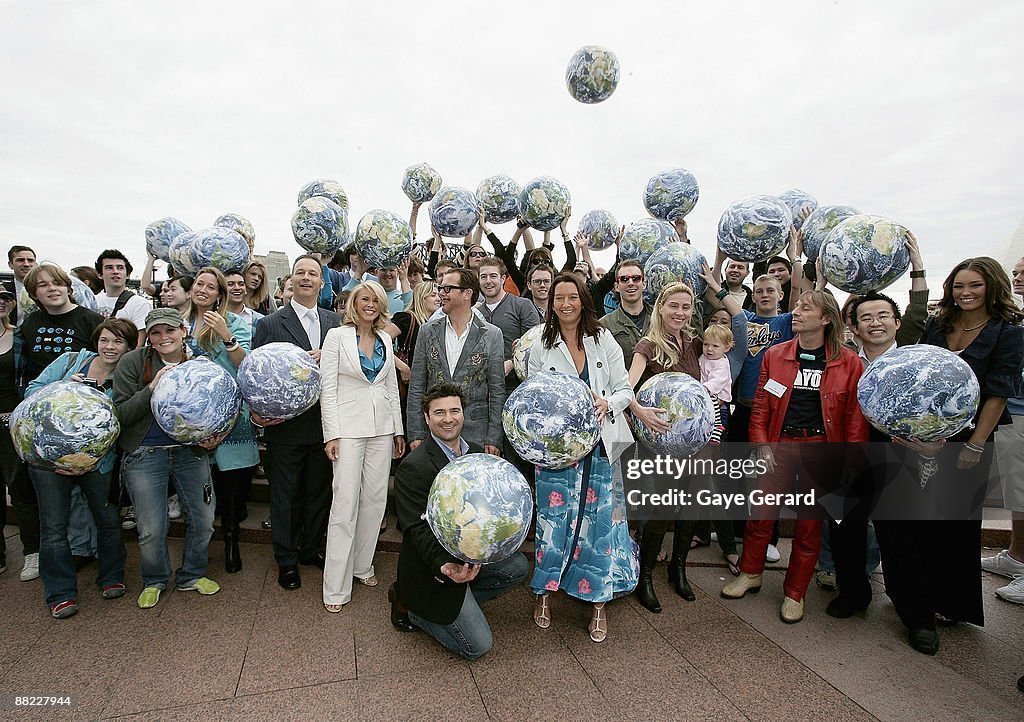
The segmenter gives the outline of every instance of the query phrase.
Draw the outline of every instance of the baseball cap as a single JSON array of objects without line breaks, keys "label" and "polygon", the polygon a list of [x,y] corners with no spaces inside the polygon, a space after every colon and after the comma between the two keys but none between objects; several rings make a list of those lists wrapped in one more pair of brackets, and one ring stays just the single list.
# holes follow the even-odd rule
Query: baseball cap
[{"label": "baseball cap", "polygon": [[165,308],[157,308],[149,312],[145,320],[145,329],[147,333],[151,331],[154,326],[163,324],[176,328],[184,325],[183,317],[177,309],[164,307]]}]

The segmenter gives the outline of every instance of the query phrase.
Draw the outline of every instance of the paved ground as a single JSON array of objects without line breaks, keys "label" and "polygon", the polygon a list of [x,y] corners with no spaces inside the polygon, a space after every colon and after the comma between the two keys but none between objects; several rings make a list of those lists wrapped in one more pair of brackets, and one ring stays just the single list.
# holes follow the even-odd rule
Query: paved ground
[{"label": "paved ground", "polygon": [[[1024,699],[1014,682],[1024,671],[1024,609],[998,600],[991,591],[1002,582],[985,578],[987,627],[964,626],[941,631],[942,649],[934,659],[916,653],[905,644],[902,629],[878,583],[875,602],[866,615],[836,621],[823,613],[829,595],[811,586],[804,622],[788,627],[777,619],[783,574],[769,571],[762,594],[731,603],[717,597],[727,575],[715,548],[695,550],[689,574],[699,598],[689,605],[671,594],[661,565],[657,587],[666,611],[653,616],[629,598],[609,604],[609,636],[604,644],[592,644],[586,633],[589,609],[562,595],[553,602],[553,626],[544,632],[531,623],[532,598],[525,586],[485,606],[496,637],[493,652],[474,663],[461,661],[421,634],[405,635],[392,631],[387,618],[386,584],[394,579],[397,555],[379,552],[377,572],[384,584],[374,589],[357,587],[352,603],[338,616],[322,610],[318,570],[303,567],[303,589],[290,593],[279,588],[269,545],[243,544],[244,572],[230,576],[222,573],[221,543],[212,543],[211,573],[225,588],[213,598],[172,591],[152,610],[138,610],[134,600],[140,590],[137,548],[129,539],[128,597],[103,601],[90,582],[95,566],[80,573],[80,614],[63,622],[48,618],[39,581],[20,583],[20,544],[13,528],[7,526],[9,570],[0,576],[0,692],[74,694],[74,710],[0,710],[0,720],[134,718],[149,720],[226,719],[561,719],[867,720],[871,719],[1024,720]],[[180,540],[171,540],[172,556],[180,553]]]}]

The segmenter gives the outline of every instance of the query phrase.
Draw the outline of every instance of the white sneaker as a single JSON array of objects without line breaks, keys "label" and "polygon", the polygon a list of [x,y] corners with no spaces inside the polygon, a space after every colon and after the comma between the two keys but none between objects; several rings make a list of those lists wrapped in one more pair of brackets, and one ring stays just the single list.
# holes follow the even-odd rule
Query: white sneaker
[{"label": "white sneaker", "polygon": [[133,506],[129,506],[126,510],[124,517],[121,523],[121,528],[124,530],[131,530],[137,528],[137,522],[135,512]]},{"label": "white sneaker", "polygon": [[981,567],[985,571],[1010,578],[1020,575],[1024,575],[1024,562],[1017,561],[1009,555],[1008,550],[1003,550],[994,556],[981,558]]},{"label": "white sneaker", "polygon": [[816,584],[823,589],[830,591],[835,591],[837,587],[836,582],[836,571],[820,570],[815,571],[814,579]]},{"label": "white sneaker", "polygon": [[178,496],[179,495],[175,494],[167,499],[168,517],[169,519],[174,520],[179,519],[182,514]]},{"label": "white sneaker", "polygon": [[40,576],[39,571],[39,554],[37,553],[25,555],[24,566],[20,574],[21,581],[30,581],[36,579]]},{"label": "white sneaker", "polygon": [[773,544],[769,544],[767,548],[766,555],[766,562],[771,563],[776,563],[780,561],[781,555],[777,547]]},{"label": "white sneaker", "polygon": [[995,593],[1000,598],[1013,603],[1020,604],[1024,604],[1024,575],[1016,575],[1013,580],[1006,586],[996,589]]}]

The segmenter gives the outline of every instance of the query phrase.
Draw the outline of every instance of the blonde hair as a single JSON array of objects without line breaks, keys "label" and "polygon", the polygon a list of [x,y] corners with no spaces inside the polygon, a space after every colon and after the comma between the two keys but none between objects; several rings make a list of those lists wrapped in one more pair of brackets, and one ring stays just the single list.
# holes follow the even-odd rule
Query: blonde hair
[{"label": "blonde hair", "polygon": [[[250,261],[241,272],[244,281],[246,275],[250,269],[257,268],[261,270],[262,274],[262,280],[260,286],[250,294],[248,287],[246,289],[248,304],[251,308],[256,309],[267,301],[270,294],[270,289],[268,276],[266,268],[264,264],[258,261]],[[247,241],[248,237],[242,234]],[[250,241],[250,250],[253,247]]]},{"label": "blonde hair", "polygon": [[70,277],[65,270],[55,263],[44,261],[31,269],[24,279],[24,285],[31,299],[35,302],[38,300],[35,295],[37,288],[39,274],[45,272],[50,276],[52,283],[66,287],[69,293],[69,300],[73,303],[77,303],[74,293],[73,286]]},{"label": "blonde hair", "polygon": [[[682,349],[677,347],[674,339],[665,326],[661,316],[661,312],[669,297],[676,294],[683,293],[689,296],[692,304],[696,301],[693,290],[685,283],[678,282],[670,284],[662,289],[654,305],[649,331],[645,336],[654,346],[654,355],[651,360],[663,367],[669,368],[678,363]],[[684,343],[690,343],[696,336],[696,331],[693,325],[693,313],[680,333]]]},{"label": "blonde hair", "polygon": [[432,314],[432,312],[427,312],[424,306],[427,297],[432,293],[436,292],[437,284],[431,281],[423,281],[414,288],[413,292],[413,296],[407,310],[416,320],[418,323],[423,324],[427,322]]},{"label": "blonde hair", "polygon": [[[218,268],[207,266],[198,270],[194,277],[194,281],[198,279],[200,275],[207,274],[214,276],[218,290],[218,298],[214,303],[213,310],[224,318],[225,324],[229,326],[227,316],[228,312],[226,303],[228,291],[225,276]],[[222,340],[217,335],[212,326],[204,323],[195,337],[200,347],[210,353],[214,353],[218,343],[223,344]],[[184,319],[192,323],[197,323],[200,319],[196,306],[191,302],[191,291],[190,300]]]},{"label": "blonde hair", "polygon": [[711,324],[704,332],[703,338],[706,341],[721,343],[726,346],[727,349],[731,349],[734,345],[734,336],[731,328],[720,324]]},{"label": "blonde hair", "polygon": [[814,289],[802,291],[797,301],[806,301],[819,310],[823,319],[828,320],[829,323],[824,332],[825,338],[826,358],[831,361],[841,356],[843,345],[843,334],[844,324],[839,306],[835,298],[827,291]]},{"label": "blonde hair", "polygon": [[356,308],[356,303],[361,292],[366,291],[374,296],[380,311],[373,324],[373,330],[381,330],[388,326],[389,322],[388,301],[386,293],[381,285],[374,281],[364,281],[352,289],[343,319],[344,324],[354,327],[358,325],[358,312]]}]

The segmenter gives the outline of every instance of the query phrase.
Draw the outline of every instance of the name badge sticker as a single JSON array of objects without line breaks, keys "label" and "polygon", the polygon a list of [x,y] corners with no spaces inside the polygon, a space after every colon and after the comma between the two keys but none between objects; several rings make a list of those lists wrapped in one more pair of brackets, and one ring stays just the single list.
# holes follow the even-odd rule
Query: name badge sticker
[{"label": "name badge sticker", "polygon": [[763,387],[765,391],[779,398],[780,398],[786,393],[786,387],[773,379],[768,379]]}]

